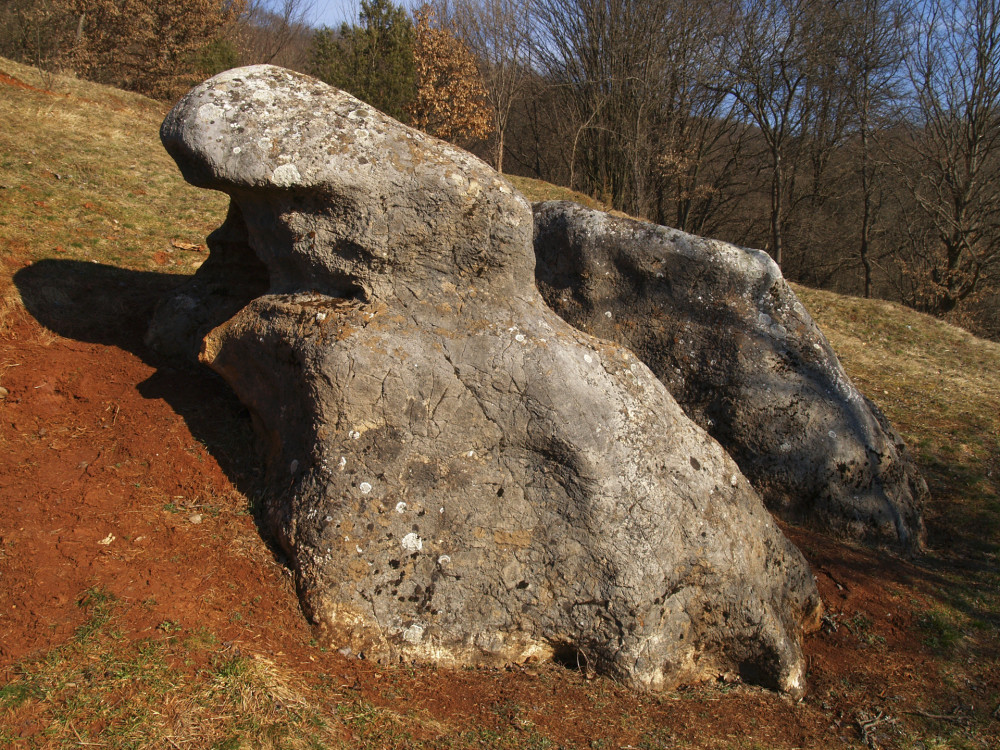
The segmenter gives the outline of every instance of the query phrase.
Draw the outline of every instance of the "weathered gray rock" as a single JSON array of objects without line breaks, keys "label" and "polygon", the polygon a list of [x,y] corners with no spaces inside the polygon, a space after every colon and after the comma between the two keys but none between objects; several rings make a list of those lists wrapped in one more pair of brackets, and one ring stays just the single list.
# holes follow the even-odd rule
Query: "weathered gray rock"
[{"label": "weathered gray rock", "polygon": [[271,287],[206,337],[201,358],[225,377],[252,412],[267,449],[273,492],[264,519],[295,562],[303,608],[334,646],[373,658],[399,658],[450,664],[505,663],[565,655],[635,685],[655,689],[728,671],[796,694],[803,689],[802,629],[816,624],[820,605],[812,577],[800,553],[783,537],[752,488],[718,444],[687,418],[650,371],[628,351],[575,330],[546,308],[533,283],[531,207],[493,169],[458,149],[402,126],[342,92],[288,70],[259,66],[224,73],[195,88],[167,115],[162,140],[190,182],[230,193],[235,206],[226,223],[244,222],[248,245],[268,269]]},{"label": "weathered gray rock", "polygon": [[566,201],[535,204],[536,277],[544,298],[564,319],[592,334],[627,346],[651,368],[689,415],[725,446],[777,515],[855,539],[913,549],[920,546],[924,533],[921,514],[928,490],[903,443],[879,409],[855,389],[826,340],[766,253],[598,212]]}]

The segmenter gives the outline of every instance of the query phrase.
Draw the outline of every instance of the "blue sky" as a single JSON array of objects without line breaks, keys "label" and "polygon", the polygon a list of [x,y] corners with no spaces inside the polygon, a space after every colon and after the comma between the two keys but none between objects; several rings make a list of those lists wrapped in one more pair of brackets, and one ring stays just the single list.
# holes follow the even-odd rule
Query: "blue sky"
[{"label": "blue sky", "polygon": [[[324,25],[336,28],[344,21],[355,22],[357,18],[358,10],[360,6],[359,0],[303,0],[303,2],[312,4],[312,9],[309,18],[311,24],[318,27]],[[279,0],[273,4],[280,4]]]}]

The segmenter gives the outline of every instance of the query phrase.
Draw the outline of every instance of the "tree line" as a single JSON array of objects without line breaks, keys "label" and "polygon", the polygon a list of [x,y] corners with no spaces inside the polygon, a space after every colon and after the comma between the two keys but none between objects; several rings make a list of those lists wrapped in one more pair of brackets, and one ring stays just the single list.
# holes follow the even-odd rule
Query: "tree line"
[{"label": "tree line", "polygon": [[996,338],[1000,329],[1000,0],[930,0],[915,4],[897,0],[625,0],[449,0],[454,25],[485,67],[497,124],[491,142],[494,161],[510,170],[583,190],[628,213],[685,230],[767,250],[791,279],[848,293],[892,299],[933,314],[946,316]]},{"label": "tree line", "polygon": [[388,0],[362,0],[357,20],[332,30],[308,27],[304,0],[288,0],[272,8],[246,1],[178,0],[152,4],[131,0],[9,0],[0,6],[0,54],[39,62],[60,59],[83,75],[165,97],[187,79],[243,63],[272,62],[311,73],[414,125],[472,149],[505,172],[531,176],[583,191],[630,215],[769,251],[790,279],[842,292],[887,298],[954,320],[996,339],[1000,332],[1000,0],[827,0],[437,0],[412,12]]},{"label": "tree line", "polygon": [[198,79],[238,65],[269,62],[295,68],[303,68],[312,31],[306,20],[309,6],[301,0],[282,0],[270,3],[259,0],[71,0],[0,0],[0,55],[36,66],[44,71],[71,71],[84,78],[168,100],[177,97]]}]

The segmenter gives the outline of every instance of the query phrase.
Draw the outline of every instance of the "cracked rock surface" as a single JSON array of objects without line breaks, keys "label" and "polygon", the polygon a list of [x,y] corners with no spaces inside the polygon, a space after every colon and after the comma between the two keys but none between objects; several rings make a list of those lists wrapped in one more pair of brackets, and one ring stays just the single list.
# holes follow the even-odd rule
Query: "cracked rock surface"
[{"label": "cracked rock surface", "polygon": [[919,548],[924,536],[922,513],[928,490],[900,437],[880,410],[854,387],[828,343],[767,254],[639,221],[618,218],[566,202],[535,204],[537,283],[550,306],[569,322],[597,336],[625,345],[647,364],[687,412],[728,450],[774,512],[789,521],[806,524],[849,538],[911,550]]},{"label": "cracked rock surface", "polygon": [[[251,283],[227,299],[225,264],[206,264],[189,286],[161,305],[149,339],[163,351],[185,351],[211,322],[200,357],[227,380],[250,410],[266,447],[271,491],[262,519],[295,564],[303,608],[330,645],[372,658],[410,659],[447,665],[500,664],[556,657],[584,664],[641,688],[659,689],[728,672],[796,695],[805,688],[801,633],[817,623],[820,605],[813,578],[802,556],[783,536],[751,486],[722,448],[684,413],[651,371],[626,349],[577,331],[548,309],[533,283],[532,208],[503,178],[476,158],[388,118],[348,95],[299,74],[265,65],[222,73],[195,88],[167,115],[162,140],[189,182],[229,193],[233,206],[215,244],[243,260],[251,279],[265,271],[269,287],[255,294]],[[239,293],[248,295],[242,310],[228,312]]]}]

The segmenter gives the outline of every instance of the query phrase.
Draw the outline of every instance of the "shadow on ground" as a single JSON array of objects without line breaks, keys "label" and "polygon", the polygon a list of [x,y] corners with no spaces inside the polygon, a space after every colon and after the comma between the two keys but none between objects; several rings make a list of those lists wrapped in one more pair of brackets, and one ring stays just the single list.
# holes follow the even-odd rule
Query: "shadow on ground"
[{"label": "shadow on ground", "polygon": [[[129,270],[90,262],[51,259],[40,261],[17,272],[14,281],[28,311],[40,323],[53,332],[65,338],[119,348],[132,353],[156,371],[136,387],[146,399],[163,399],[183,418],[194,437],[208,449],[234,486],[253,503],[263,490],[262,470],[255,454],[253,433],[249,414],[223,380],[205,366],[163,361],[144,345],[143,337],[156,304],[165,294],[191,277],[183,275]],[[262,537],[269,539],[265,530],[261,528]]]}]

